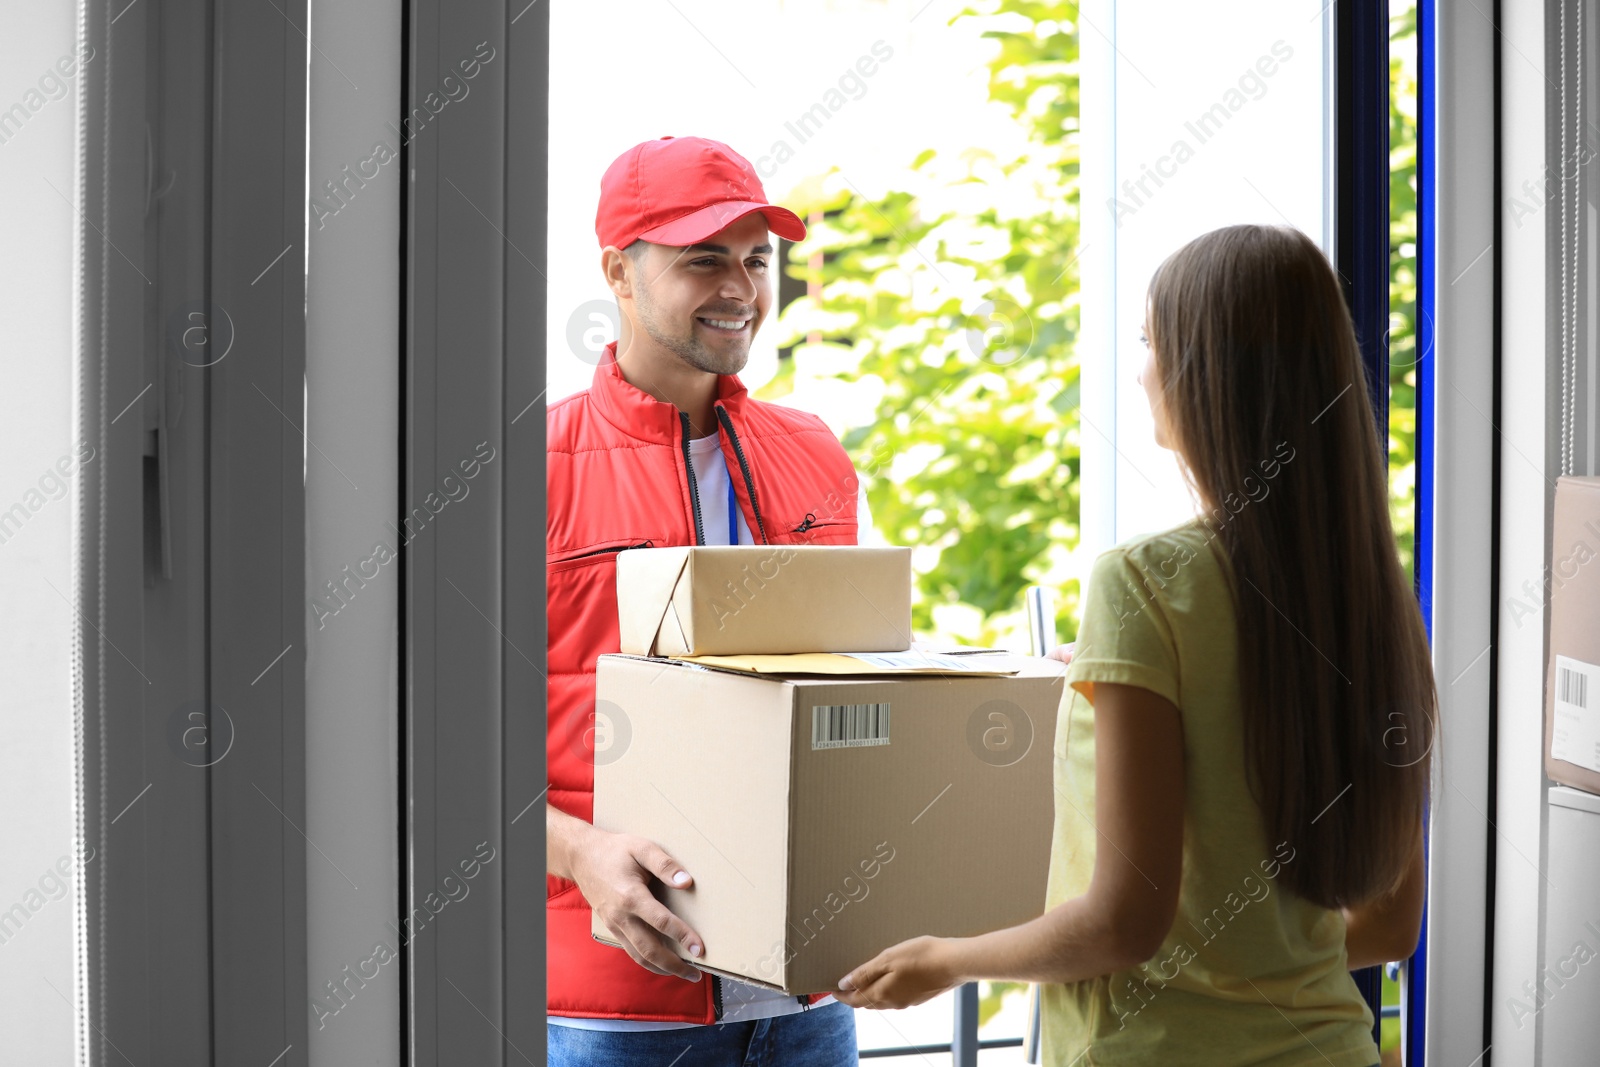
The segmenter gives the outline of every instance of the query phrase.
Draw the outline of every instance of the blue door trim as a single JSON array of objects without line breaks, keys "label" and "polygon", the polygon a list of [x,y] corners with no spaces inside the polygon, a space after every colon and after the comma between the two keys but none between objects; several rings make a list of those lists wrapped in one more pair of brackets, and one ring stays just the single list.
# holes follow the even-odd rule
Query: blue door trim
[{"label": "blue door trim", "polygon": [[[1417,354],[1415,456],[1414,581],[1421,612],[1431,640],[1433,616],[1435,405],[1434,358],[1437,266],[1435,253],[1437,248],[1435,179],[1436,171],[1437,100],[1435,91],[1437,0],[1418,0],[1417,245],[1417,307],[1415,317],[1415,350]],[[1425,904],[1418,949],[1403,968],[1402,1001],[1403,1062],[1410,1067],[1423,1065],[1426,1009],[1428,912]]]},{"label": "blue door trim", "polygon": [[[1335,4],[1336,50],[1336,262],[1352,316],[1367,375],[1370,403],[1380,446],[1387,452],[1389,362],[1388,358],[1390,238],[1389,181],[1390,128],[1389,25],[1387,0],[1358,3],[1346,1]],[[1357,984],[1372,1011],[1374,1040],[1378,1041],[1381,1029],[1382,970],[1373,966],[1353,973]]]}]

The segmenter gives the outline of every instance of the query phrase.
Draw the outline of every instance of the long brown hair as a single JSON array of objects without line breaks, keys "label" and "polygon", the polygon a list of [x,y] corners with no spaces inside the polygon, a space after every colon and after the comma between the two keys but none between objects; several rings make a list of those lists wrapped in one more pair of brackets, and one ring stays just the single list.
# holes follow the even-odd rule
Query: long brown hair
[{"label": "long brown hair", "polygon": [[1197,237],[1165,261],[1150,282],[1147,330],[1155,358],[1166,430],[1227,559],[1239,629],[1239,663],[1247,770],[1272,843],[1287,841],[1296,851],[1279,880],[1323,908],[1353,907],[1397,886],[1414,851],[1428,797],[1432,751],[1438,728],[1437,699],[1425,628],[1396,551],[1388,509],[1386,470],[1355,333],[1337,278],[1316,244],[1288,227],[1232,226]]}]

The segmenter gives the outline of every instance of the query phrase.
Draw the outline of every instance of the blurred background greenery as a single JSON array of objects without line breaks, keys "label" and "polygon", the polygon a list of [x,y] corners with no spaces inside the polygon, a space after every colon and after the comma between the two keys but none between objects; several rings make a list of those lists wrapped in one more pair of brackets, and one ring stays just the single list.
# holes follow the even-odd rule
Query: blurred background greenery
[{"label": "blurred background greenery", "polygon": [[873,199],[848,184],[819,178],[798,188],[792,206],[816,219],[807,242],[812,257],[792,268],[809,293],[787,307],[779,321],[780,343],[796,343],[795,355],[761,395],[782,397],[796,366],[829,367],[834,377],[879,391],[876,418],[849,431],[844,440],[864,478],[874,526],[892,543],[914,545],[918,586],[913,622],[919,634],[983,645],[1017,640],[1024,587],[1039,583],[1059,589],[1058,624],[1065,641],[1075,632],[1077,588],[1067,577],[1079,523],[1078,312],[1078,48],[1075,3],[997,0],[957,17],[984,20],[984,35],[999,45],[989,65],[989,92],[1029,133],[1025,154],[1002,154],[977,140],[955,158],[929,150],[906,162],[903,186]]}]

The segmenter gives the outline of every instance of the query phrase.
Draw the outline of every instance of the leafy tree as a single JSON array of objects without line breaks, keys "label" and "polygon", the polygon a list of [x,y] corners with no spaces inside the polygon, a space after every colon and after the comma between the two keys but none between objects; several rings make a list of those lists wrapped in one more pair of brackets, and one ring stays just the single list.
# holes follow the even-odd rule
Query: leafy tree
[{"label": "leafy tree", "polygon": [[1417,153],[1417,17],[1414,2],[1391,7],[1390,112],[1390,326],[1388,338],[1390,364],[1389,455],[1391,512],[1401,556],[1410,572],[1413,565],[1416,401],[1416,374],[1419,364],[1429,353],[1419,352],[1416,333]]},{"label": "leafy tree", "polygon": [[[993,0],[956,17],[981,20],[998,49],[989,62],[991,96],[1029,130],[1030,145],[1018,156],[974,146],[952,159],[930,150],[909,161],[902,188],[866,197],[836,173],[800,189],[798,210],[825,213],[807,240],[813,259],[792,270],[815,293],[786,307],[778,328],[798,345],[796,359],[833,363],[838,378],[880,392],[874,421],[850,431],[843,440],[864,477],[874,523],[892,543],[915,545],[918,594],[913,621],[918,632],[982,643],[1017,642],[1024,588],[1036,582],[1058,588],[1058,633],[1075,633],[1076,584],[1068,579],[1071,552],[1078,542],[1078,273],[1078,96],[1076,3]],[[788,389],[786,374],[768,386],[770,393]]]}]

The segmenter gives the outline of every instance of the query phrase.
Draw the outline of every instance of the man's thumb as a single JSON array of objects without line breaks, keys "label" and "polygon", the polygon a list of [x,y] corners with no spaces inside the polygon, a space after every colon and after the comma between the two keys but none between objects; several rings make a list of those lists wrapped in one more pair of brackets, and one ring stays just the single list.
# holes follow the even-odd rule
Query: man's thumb
[{"label": "man's thumb", "polygon": [[663,882],[677,888],[687,887],[692,881],[692,876],[685,870],[664,849],[651,844],[642,858],[645,866]]}]

